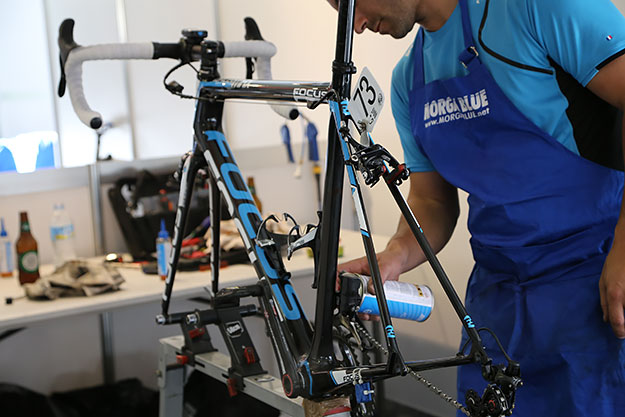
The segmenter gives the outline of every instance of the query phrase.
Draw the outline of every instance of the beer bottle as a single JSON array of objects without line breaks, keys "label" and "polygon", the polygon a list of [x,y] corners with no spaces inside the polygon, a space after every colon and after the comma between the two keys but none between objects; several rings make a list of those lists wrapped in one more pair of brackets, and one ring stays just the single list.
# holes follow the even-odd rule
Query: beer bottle
[{"label": "beer bottle", "polygon": [[251,177],[247,177],[247,185],[255,203],[260,213],[263,211],[261,202],[257,195],[254,181],[254,177],[250,176]]},{"label": "beer bottle", "polygon": [[37,247],[37,243],[31,233],[28,219],[27,212],[20,212],[20,236],[16,243],[16,251],[18,263],[19,279],[20,284],[31,283],[35,281],[39,278],[39,264]]}]

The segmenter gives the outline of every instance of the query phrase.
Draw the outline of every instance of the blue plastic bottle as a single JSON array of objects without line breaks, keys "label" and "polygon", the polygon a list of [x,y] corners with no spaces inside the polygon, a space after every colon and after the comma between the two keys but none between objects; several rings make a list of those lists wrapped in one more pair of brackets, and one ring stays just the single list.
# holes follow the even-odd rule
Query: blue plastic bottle
[{"label": "blue plastic bottle", "polygon": [[11,242],[6,231],[3,218],[0,218],[0,277],[13,277],[13,255]]},{"label": "blue plastic bottle", "polygon": [[166,229],[164,219],[161,219],[161,225],[160,230],[158,234],[156,242],[157,262],[158,274],[163,281],[167,278],[168,268],[168,262],[171,251],[171,241],[168,233]]}]

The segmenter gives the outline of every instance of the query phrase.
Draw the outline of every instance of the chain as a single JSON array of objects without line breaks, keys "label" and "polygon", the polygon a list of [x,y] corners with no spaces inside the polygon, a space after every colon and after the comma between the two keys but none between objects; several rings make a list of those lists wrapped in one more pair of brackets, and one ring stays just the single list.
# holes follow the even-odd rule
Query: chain
[{"label": "chain", "polygon": [[357,331],[379,350],[385,354],[386,355],[388,355],[388,350],[377,341],[374,337],[370,335],[368,331],[357,322],[355,321],[350,322],[353,324]]},{"label": "chain", "polygon": [[[409,371],[409,374],[415,379],[425,385],[428,389],[465,414],[470,417],[471,415],[467,408],[457,401],[451,396],[445,393],[419,374],[414,371]],[[388,350],[372,336],[370,335],[368,331],[357,322],[352,322],[357,331],[373,345],[387,356],[388,354]]]},{"label": "chain", "polygon": [[440,389],[432,384],[431,382],[424,378],[419,374],[414,371],[409,371],[410,375],[415,379],[423,384],[434,393],[436,394],[448,403],[455,407],[466,415],[471,417],[471,415],[467,408],[457,401],[452,397],[444,392]]}]

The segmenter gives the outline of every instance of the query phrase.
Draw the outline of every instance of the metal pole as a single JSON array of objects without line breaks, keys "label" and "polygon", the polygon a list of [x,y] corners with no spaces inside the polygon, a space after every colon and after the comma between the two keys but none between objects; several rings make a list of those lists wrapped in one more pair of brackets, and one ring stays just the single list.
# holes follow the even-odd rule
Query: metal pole
[{"label": "metal pole", "polygon": [[56,38],[50,30],[50,19],[49,8],[46,0],[42,0],[42,5],[44,17],[44,23],[46,36],[48,47],[48,59],[49,65],[50,83],[52,94],[52,101],[51,99],[54,115],[54,127],[57,134],[57,142],[54,146],[54,162],[56,168],[61,168],[63,165],[62,150],[62,140],[60,128],[60,122],[58,105],[56,93],[54,74],[54,69],[55,65],[58,65],[58,56],[57,54],[58,48],[54,42]]},{"label": "metal pole", "polygon": [[[134,99],[131,87],[131,73],[128,61],[124,60],[122,61],[123,69],[124,90],[126,93],[126,99],[128,110],[128,123],[130,131],[130,137],[132,148],[132,158],[133,160],[138,158],[138,149],[136,141],[136,133],[134,109]],[[118,37],[120,42],[128,42],[128,29],[126,5],[125,0],[115,0],[115,8],[118,32]]]},{"label": "metal pole", "polygon": [[102,358],[103,378],[105,384],[109,385],[115,382],[115,374],[114,357],[112,335],[112,313],[108,312],[104,312],[100,314],[100,330],[101,336]]},{"label": "metal pole", "polygon": [[94,164],[89,165],[89,188],[91,204],[92,223],[93,227],[94,245],[94,255],[102,255],[104,250],[103,228],[102,219],[101,196],[100,192],[101,186],[101,182],[99,165],[96,161]]}]

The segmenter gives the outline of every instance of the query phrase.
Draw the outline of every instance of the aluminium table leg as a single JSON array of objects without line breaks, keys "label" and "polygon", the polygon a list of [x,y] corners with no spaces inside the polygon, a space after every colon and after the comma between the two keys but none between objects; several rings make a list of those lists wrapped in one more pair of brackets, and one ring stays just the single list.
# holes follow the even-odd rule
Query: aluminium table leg
[{"label": "aluminium table leg", "polygon": [[102,312],[100,315],[100,329],[101,335],[102,357],[103,378],[106,385],[113,384],[115,381],[115,374],[114,357],[112,335],[112,312]]},{"label": "aluminium table leg", "polygon": [[159,354],[159,367],[157,372],[159,392],[159,417],[182,417],[183,409],[183,399],[185,371],[185,365],[176,365],[176,360],[175,351],[161,340]]}]

